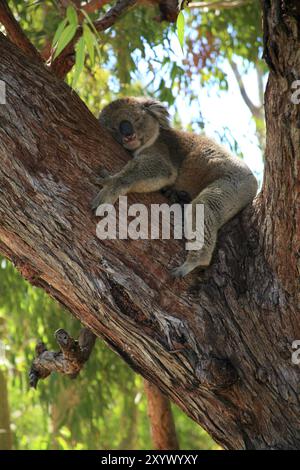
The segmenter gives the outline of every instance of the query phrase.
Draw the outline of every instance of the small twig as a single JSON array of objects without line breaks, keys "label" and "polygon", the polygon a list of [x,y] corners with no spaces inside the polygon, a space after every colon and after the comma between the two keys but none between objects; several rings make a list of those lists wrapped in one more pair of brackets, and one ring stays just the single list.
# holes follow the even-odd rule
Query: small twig
[{"label": "small twig", "polygon": [[204,1],[198,2],[192,2],[188,4],[189,8],[211,9],[228,9],[235,8],[246,5],[248,3],[250,3],[254,1],[252,0],[217,0],[213,2]]},{"label": "small twig", "polygon": [[245,103],[254,117],[257,118],[261,118],[261,110],[262,106],[257,106],[253,103],[248,94],[245,88],[242,77],[239,71],[237,64],[231,59],[232,60],[229,60],[232,70],[234,74],[240,90],[240,92]]},{"label": "small twig", "polygon": [[0,22],[4,27],[10,40],[20,48],[25,54],[29,56],[37,59],[42,62],[43,62],[42,58],[37,50],[27,37],[22,29],[19,24],[14,17],[8,5],[6,0],[0,0]]},{"label": "small twig", "polygon": [[83,328],[80,332],[78,340],[74,340],[65,330],[61,329],[57,330],[55,334],[55,338],[60,348],[60,352],[48,351],[44,343],[41,342],[36,345],[36,357],[33,361],[29,374],[29,382],[31,387],[36,388],[38,380],[47,378],[52,372],[56,372],[70,376],[71,378],[75,378],[79,373],[88,359],[93,349],[95,343],[96,337],[89,329]]}]

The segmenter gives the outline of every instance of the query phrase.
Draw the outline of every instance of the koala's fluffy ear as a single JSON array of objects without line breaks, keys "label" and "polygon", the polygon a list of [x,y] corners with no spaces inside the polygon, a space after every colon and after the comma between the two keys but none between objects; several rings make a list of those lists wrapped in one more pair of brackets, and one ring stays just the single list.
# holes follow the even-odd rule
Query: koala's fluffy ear
[{"label": "koala's fluffy ear", "polygon": [[162,128],[166,129],[170,127],[170,118],[169,113],[165,106],[161,103],[158,101],[149,99],[143,103],[144,108],[154,117],[158,120],[159,123]]}]

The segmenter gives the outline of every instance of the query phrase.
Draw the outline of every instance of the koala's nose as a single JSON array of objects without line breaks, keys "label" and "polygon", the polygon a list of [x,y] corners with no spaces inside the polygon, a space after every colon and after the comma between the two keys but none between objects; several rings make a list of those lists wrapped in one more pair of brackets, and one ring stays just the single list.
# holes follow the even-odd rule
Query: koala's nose
[{"label": "koala's nose", "polygon": [[134,134],[134,130],[132,124],[128,121],[124,120],[123,122],[122,120],[119,126],[120,134],[121,132],[122,136],[126,137],[130,136]]}]

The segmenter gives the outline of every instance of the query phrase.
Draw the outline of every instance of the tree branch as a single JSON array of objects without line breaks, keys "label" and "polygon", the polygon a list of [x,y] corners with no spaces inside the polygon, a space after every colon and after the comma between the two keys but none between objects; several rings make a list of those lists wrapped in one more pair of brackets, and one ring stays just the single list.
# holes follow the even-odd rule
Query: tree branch
[{"label": "tree branch", "polygon": [[6,0],[0,0],[0,22],[4,27],[10,40],[20,48],[25,54],[42,62],[43,62],[42,58],[37,50],[27,37],[22,29],[19,24],[14,17],[8,5]]},{"label": "tree branch", "polygon": [[155,449],[158,450],[179,450],[180,448],[170,401],[168,397],[155,385],[144,379],[144,388],[147,399],[147,407],[151,430],[152,441]]},{"label": "tree branch", "polygon": [[[74,49],[76,44],[78,40],[82,34],[82,28],[80,27],[77,32],[74,38],[71,42],[54,61],[51,65],[51,70],[60,78],[64,78],[67,74],[72,68],[75,62],[75,58]],[[95,22],[94,24],[98,32],[104,31],[109,28],[118,20],[120,16],[124,14],[133,6],[137,3],[137,0],[117,0],[116,4],[100,19]]]},{"label": "tree branch", "polygon": [[243,82],[242,78],[237,65],[232,59],[229,61],[234,74],[238,84],[240,91],[240,92],[245,103],[249,109],[252,115],[257,118],[261,118],[261,108],[254,105],[254,104],[249,97],[247,93]]},{"label": "tree branch", "polygon": [[101,8],[105,5],[111,1],[109,0],[92,0],[79,8],[83,9],[86,13],[90,14],[95,12]]},{"label": "tree branch", "polygon": [[252,2],[254,1],[252,0],[216,0],[218,1],[208,2],[207,1],[201,2],[192,2],[188,4],[189,9],[190,8],[211,9],[219,10],[224,9],[230,9],[240,7]]},{"label": "tree branch", "polygon": [[29,378],[30,386],[36,388],[38,380],[47,378],[52,372],[56,372],[70,376],[71,378],[75,378],[79,373],[89,358],[95,344],[96,337],[88,328],[83,328],[80,332],[78,339],[78,341],[74,340],[65,330],[61,329],[57,330],[55,334],[55,338],[60,348],[60,352],[52,352],[47,350],[44,343],[40,342],[36,348],[36,352],[37,356],[34,360],[30,369]]}]

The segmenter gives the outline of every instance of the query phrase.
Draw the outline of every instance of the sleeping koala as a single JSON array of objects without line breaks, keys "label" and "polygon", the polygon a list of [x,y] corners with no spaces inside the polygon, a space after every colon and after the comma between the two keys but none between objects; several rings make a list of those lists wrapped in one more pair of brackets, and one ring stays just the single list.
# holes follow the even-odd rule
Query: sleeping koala
[{"label": "sleeping koala", "polygon": [[93,201],[91,208],[95,209],[101,204],[107,203],[114,204],[119,196],[134,192],[145,193],[160,190],[166,187],[174,189],[177,193],[188,194],[192,200],[193,208],[192,212],[193,222],[195,217],[195,208],[197,204],[204,204],[204,244],[201,249],[189,251],[186,261],[172,272],[175,277],[183,277],[197,267],[205,268],[210,264],[216,243],[218,230],[230,219],[253,200],[257,191],[257,182],[252,172],[242,160],[231,155],[222,147],[206,136],[173,129],[170,125],[168,111],[160,102],[147,98],[126,97],[112,102],[102,110],[99,118],[101,124],[107,128],[121,145],[132,153],[133,159],[118,173],[101,179],[102,189]]}]

